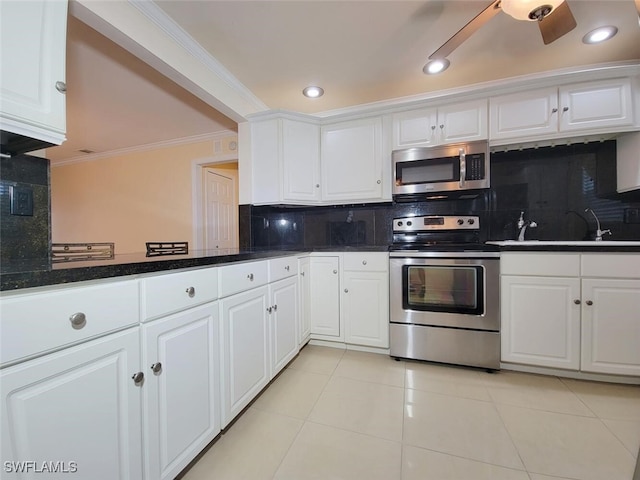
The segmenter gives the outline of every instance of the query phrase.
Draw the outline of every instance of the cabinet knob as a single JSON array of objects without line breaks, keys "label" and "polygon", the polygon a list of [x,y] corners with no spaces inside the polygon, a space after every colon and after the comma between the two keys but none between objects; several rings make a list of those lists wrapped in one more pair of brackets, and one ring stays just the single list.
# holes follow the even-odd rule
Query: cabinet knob
[{"label": "cabinet knob", "polygon": [[444,124],[442,124],[439,126],[442,131],[444,128]]},{"label": "cabinet knob", "polygon": [[133,378],[134,383],[136,386],[140,386],[142,383],[144,379],[144,373],[142,372],[138,372],[131,376],[132,380]]},{"label": "cabinet knob", "polygon": [[305,276],[305,272],[303,271],[301,272],[300,273],[301,276]]},{"label": "cabinet knob", "polygon": [[344,290],[345,293],[348,293],[349,290],[346,288]]},{"label": "cabinet knob", "polygon": [[286,265],[285,268],[286,271],[290,271],[290,266],[288,265]]},{"label": "cabinet knob", "polygon": [[154,374],[160,374],[162,370],[162,366],[161,362],[156,362],[158,363],[153,363],[150,367]]},{"label": "cabinet knob", "polygon": [[569,109],[570,108],[566,106],[564,107],[563,108],[563,112],[567,112]]},{"label": "cabinet knob", "polygon": [[273,309],[271,308],[273,307],[267,307],[266,310],[269,314],[271,314]]},{"label": "cabinet knob", "polygon": [[552,111],[552,113],[557,113],[558,109],[557,108],[553,108]]},{"label": "cabinet knob", "polygon": [[436,129],[436,126],[434,125],[432,126],[431,127],[432,131]]},{"label": "cabinet knob", "polygon": [[586,304],[590,306],[593,305],[593,301],[589,300],[588,301],[587,299]]},{"label": "cabinet knob", "polygon": [[69,319],[73,328],[76,329],[82,329],[86,324],[86,315],[82,312],[77,312],[70,316]]},{"label": "cabinet knob", "polygon": [[273,309],[273,311],[277,311],[277,304],[276,304],[272,307]]},{"label": "cabinet knob", "polygon": [[247,278],[251,281],[255,280],[254,279],[254,275],[255,274],[251,273],[247,275]]},{"label": "cabinet knob", "polygon": [[195,289],[192,285],[191,287],[188,287],[185,291],[191,299],[192,298],[195,296]]},{"label": "cabinet knob", "polygon": [[65,95],[67,90],[66,83],[62,81],[58,81],[55,83],[55,87],[57,91]]},{"label": "cabinet knob", "polygon": [[363,260],[362,263],[363,265],[367,265],[367,261],[365,260]]},{"label": "cabinet knob", "polygon": [[315,187],[318,188],[321,186],[318,184],[316,184]]},{"label": "cabinet knob", "polygon": [[337,274],[337,270],[335,268],[333,271],[333,274]]},{"label": "cabinet knob", "polygon": [[581,304],[581,300],[579,299],[575,299],[574,302],[574,304],[579,305]]}]

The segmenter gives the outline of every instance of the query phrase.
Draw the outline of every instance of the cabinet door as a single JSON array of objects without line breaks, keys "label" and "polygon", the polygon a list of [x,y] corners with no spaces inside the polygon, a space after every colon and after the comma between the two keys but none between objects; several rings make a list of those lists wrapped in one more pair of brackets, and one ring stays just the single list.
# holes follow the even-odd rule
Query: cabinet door
[{"label": "cabinet door", "polygon": [[538,136],[557,133],[558,129],[558,96],[556,88],[543,89],[493,97],[490,100],[490,112],[489,135],[490,140],[510,139],[523,137]]},{"label": "cabinet door", "polygon": [[437,129],[439,142],[443,144],[467,141],[483,140],[487,138],[487,100],[475,101],[443,106],[438,108],[438,116]]},{"label": "cabinet door", "polygon": [[136,480],[142,478],[141,443],[141,387],[135,384],[131,377],[140,370],[139,339],[139,327],[123,331],[2,370],[0,374],[0,389],[2,397],[1,424],[1,456],[6,470],[6,462],[33,461],[40,467],[45,463],[62,462],[57,466],[71,471],[75,468],[81,478],[101,480],[125,479]]},{"label": "cabinet door", "polygon": [[311,334],[319,338],[325,337],[331,340],[343,340],[344,336],[341,328],[339,304],[340,300],[339,263],[339,257],[328,256],[326,257],[312,257],[310,265],[311,273],[310,289],[311,293],[310,303],[311,321]]},{"label": "cabinet door", "polygon": [[322,128],[321,162],[322,172],[321,190],[323,201],[365,200],[382,199],[382,118],[370,118],[360,120],[340,123]]},{"label": "cabinet door", "polygon": [[0,100],[3,129],[60,145],[64,141],[66,126],[65,95],[56,89],[56,82],[65,82],[67,1],[34,0],[22,2],[0,2],[1,36],[0,43],[2,63],[0,86]]},{"label": "cabinet door", "polygon": [[425,109],[415,110],[394,114],[392,119],[393,127],[393,149],[400,149],[421,146],[431,146],[438,143],[437,124],[437,112],[435,108],[430,109]]},{"label": "cabinet door", "polygon": [[297,317],[298,313],[298,282],[297,277],[290,277],[270,285],[271,312],[269,312],[271,337],[271,379],[298,353]]},{"label": "cabinet door", "polygon": [[219,337],[218,304],[214,302],[154,321],[142,327],[143,369],[146,378],[144,392],[145,471],[147,479],[172,479],[220,432],[220,393],[219,362],[220,348]]},{"label": "cabinet door", "polygon": [[300,284],[299,295],[299,336],[298,340],[300,346],[306,343],[311,332],[311,282],[310,261],[310,257],[299,259],[299,280]]},{"label": "cabinet door", "polygon": [[320,131],[319,126],[302,122],[282,119],[282,141],[283,187],[283,200],[316,202],[320,200],[321,193],[320,186]]},{"label": "cabinet door", "polygon": [[512,362],[516,363],[578,370],[580,362],[580,283],[579,278],[551,277],[501,276],[501,361]]},{"label": "cabinet door", "polygon": [[388,273],[376,272],[365,272],[349,271],[344,273],[344,287],[342,297],[342,311],[344,318],[346,343],[363,345],[384,348],[389,348],[389,304]]},{"label": "cabinet door", "polygon": [[269,119],[250,123],[250,130],[252,190],[252,203],[260,204],[280,203],[282,195],[281,186],[280,154],[280,119]]},{"label": "cabinet door", "polygon": [[630,79],[616,79],[604,81],[583,83],[560,88],[560,131],[572,131],[589,129],[624,126],[633,124],[633,106]]},{"label": "cabinet door", "polygon": [[226,298],[221,301],[221,309],[223,328],[223,376],[223,412],[222,425],[223,429],[255,397],[270,380],[269,328],[267,315],[268,301],[268,288],[264,286]]},{"label": "cabinet door", "polygon": [[581,367],[582,371],[627,375],[640,375],[640,280],[598,279],[582,279],[582,362]]}]

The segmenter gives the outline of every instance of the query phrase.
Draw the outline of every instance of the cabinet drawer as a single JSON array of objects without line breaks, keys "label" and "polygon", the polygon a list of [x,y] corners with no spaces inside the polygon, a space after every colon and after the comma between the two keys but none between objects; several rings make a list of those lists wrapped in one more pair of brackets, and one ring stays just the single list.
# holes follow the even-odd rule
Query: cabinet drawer
[{"label": "cabinet drawer", "polygon": [[298,263],[296,257],[282,257],[268,260],[268,268],[269,274],[268,281],[272,282],[298,274]]},{"label": "cabinet drawer", "polygon": [[250,262],[219,267],[219,295],[221,298],[243,291],[247,290],[267,284],[268,278],[268,268],[267,261],[258,261],[256,262]]},{"label": "cabinet drawer", "polygon": [[360,253],[344,253],[344,270],[351,271],[388,271],[388,254],[385,252],[364,252]]},{"label": "cabinet drawer", "polygon": [[500,260],[500,272],[504,275],[560,276],[580,276],[580,254],[552,253],[502,253]]},{"label": "cabinet drawer", "polygon": [[196,306],[216,299],[218,295],[218,280],[216,268],[207,268],[153,276],[142,280],[142,313],[143,321]]},{"label": "cabinet drawer", "polygon": [[581,254],[581,260],[582,276],[587,277],[604,277],[627,278],[640,278],[640,254]]},{"label": "cabinet drawer", "polygon": [[0,364],[12,362],[104,334],[139,322],[139,289],[137,280],[100,285],[71,287],[36,293],[28,293],[4,296],[2,300],[2,310],[0,345]]}]

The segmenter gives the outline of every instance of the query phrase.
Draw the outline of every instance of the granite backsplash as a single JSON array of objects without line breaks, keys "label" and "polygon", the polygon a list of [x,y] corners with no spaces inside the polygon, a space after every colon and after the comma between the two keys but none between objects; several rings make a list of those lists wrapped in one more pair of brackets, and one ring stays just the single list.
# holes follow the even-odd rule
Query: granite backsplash
[{"label": "granite backsplash", "polygon": [[604,229],[611,229],[611,240],[640,240],[640,224],[629,223],[640,205],[639,193],[619,195],[615,191],[615,141],[559,146],[491,153],[491,188],[481,192],[475,199],[453,200],[436,200],[412,203],[386,203],[309,207],[240,205],[240,247],[284,249],[355,246],[388,246],[392,240],[392,218],[413,215],[479,215],[482,227],[481,241],[516,239],[516,223],[522,210],[526,220],[534,220],[539,227],[527,229],[527,239],[552,240],[582,240],[593,239],[596,228],[595,219],[583,210],[588,207],[596,212]]}]

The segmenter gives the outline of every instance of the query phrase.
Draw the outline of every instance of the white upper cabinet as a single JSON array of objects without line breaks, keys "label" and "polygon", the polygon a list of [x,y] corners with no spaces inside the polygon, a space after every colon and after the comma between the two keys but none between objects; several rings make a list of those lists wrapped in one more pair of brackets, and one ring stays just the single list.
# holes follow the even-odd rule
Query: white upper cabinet
[{"label": "white upper cabinet", "polygon": [[59,145],[65,140],[66,125],[65,88],[65,72],[67,1],[53,0],[0,2],[0,43],[2,63],[0,86],[0,121],[2,130],[15,133]]},{"label": "white upper cabinet", "polygon": [[576,132],[591,134],[609,131],[613,132],[622,127],[633,125],[633,102],[630,78],[621,78],[601,81],[587,82],[564,86],[559,88],[553,87],[497,96],[490,99],[490,130],[489,137],[492,142],[498,140],[559,138],[565,134]]},{"label": "white upper cabinet", "polygon": [[382,139],[382,120],[379,116],[323,126],[321,132],[321,165],[322,179],[321,183],[322,199],[329,202],[346,201],[382,200],[383,194]]},{"label": "white upper cabinet", "polygon": [[254,204],[293,203],[317,203],[320,199],[319,171],[320,145],[320,127],[312,123],[282,118],[270,118],[270,119],[251,122],[250,126],[251,144],[252,196]]},{"label": "white upper cabinet", "polygon": [[487,101],[484,99],[441,106],[437,108],[422,109],[403,112],[393,115],[393,149],[430,146],[442,144],[487,139]]}]

